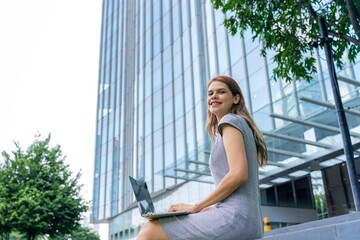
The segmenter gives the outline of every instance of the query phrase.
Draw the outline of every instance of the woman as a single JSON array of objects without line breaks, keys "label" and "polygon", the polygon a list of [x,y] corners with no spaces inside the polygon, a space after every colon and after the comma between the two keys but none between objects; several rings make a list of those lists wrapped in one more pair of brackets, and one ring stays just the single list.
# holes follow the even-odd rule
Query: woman
[{"label": "woman", "polygon": [[168,211],[187,211],[192,214],[186,216],[165,218],[157,220],[149,221],[144,225],[138,235],[138,239],[211,239],[256,239],[262,237],[263,231],[258,184],[258,163],[261,167],[266,163],[267,157],[266,146],[262,135],[256,126],[246,108],[243,96],[239,87],[235,80],[226,76],[217,76],[209,81],[207,102],[208,106],[208,117],[206,126],[213,143],[209,164],[216,188],[207,197],[193,205],[187,204],[173,204]]}]

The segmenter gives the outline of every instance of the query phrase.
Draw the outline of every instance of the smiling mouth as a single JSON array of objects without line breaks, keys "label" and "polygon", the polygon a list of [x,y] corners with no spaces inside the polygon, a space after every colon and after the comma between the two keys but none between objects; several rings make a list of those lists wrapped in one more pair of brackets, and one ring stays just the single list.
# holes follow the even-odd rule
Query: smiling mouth
[{"label": "smiling mouth", "polygon": [[219,102],[212,102],[211,101],[210,106],[222,104]]}]

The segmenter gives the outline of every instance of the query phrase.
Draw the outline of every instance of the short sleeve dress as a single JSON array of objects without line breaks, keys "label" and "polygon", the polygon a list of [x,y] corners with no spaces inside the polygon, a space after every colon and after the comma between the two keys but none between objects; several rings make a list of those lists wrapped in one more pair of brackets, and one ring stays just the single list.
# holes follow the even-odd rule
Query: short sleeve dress
[{"label": "short sleeve dress", "polygon": [[214,181],[216,187],[229,170],[226,154],[223,143],[221,125],[228,124],[239,130],[243,136],[248,164],[248,181],[233,192],[230,196],[214,205],[210,210],[190,215],[174,217],[160,219],[160,223],[163,230],[169,239],[203,240],[216,239],[227,240],[258,239],[263,236],[263,228],[260,204],[258,176],[258,166],[256,145],[252,131],[246,122],[241,116],[230,113],[222,118],[219,124],[218,133],[210,154],[209,165]]}]

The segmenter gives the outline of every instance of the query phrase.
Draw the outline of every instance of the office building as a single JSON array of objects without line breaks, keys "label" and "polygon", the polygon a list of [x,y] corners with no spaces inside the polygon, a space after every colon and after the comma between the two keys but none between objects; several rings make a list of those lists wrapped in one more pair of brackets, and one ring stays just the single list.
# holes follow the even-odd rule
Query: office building
[{"label": "office building", "polygon": [[[92,222],[96,223],[109,222],[109,239],[130,239],[134,237],[143,221],[135,203],[128,176],[145,179],[154,198],[156,210],[165,210],[171,203],[182,202],[193,203],[205,196],[214,188],[208,167],[208,160],[211,144],[204,127],[207,113],[206,94],[207,80],[216,75],[229,75],[236,79],[242,89],[249,110],[265,137],[269,155],[268,165],[260,169],[260,185],[263,215],[269,217],[272,227],[280,227],[321,218],[344,214],[354,210],[353,202],[347,174],[342,142],[335,111],[328,71],[323,52],[316,52],[318,72],[310,82],[301,81],[289,83],[271,80],[272,70],[275,65],[272,60],[273,52],[268,52],[265,58],[260,56],[261,43],[252,40],[250,31],[245,32],[244,37],[230,35],[222,25],[224,15],[219,11],[214,10],[209,0],[103,0],[103,6],[99,74],[94,182]],[[345,59],[345,68],[338,72],[339,84],[354,147],[354,157],[359,173],[360,121],[360,58],[354,65]]]}]

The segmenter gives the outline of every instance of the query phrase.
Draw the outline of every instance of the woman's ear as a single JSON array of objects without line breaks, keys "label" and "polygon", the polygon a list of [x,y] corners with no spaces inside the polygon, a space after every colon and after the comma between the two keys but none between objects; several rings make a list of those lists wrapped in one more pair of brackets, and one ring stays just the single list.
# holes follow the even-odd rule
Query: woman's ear
[{"label": "woman's ear", "polygon": [[237,104],[240,102],[240,94],[237,94],[234,98],[234,102],[232,103]]}]

